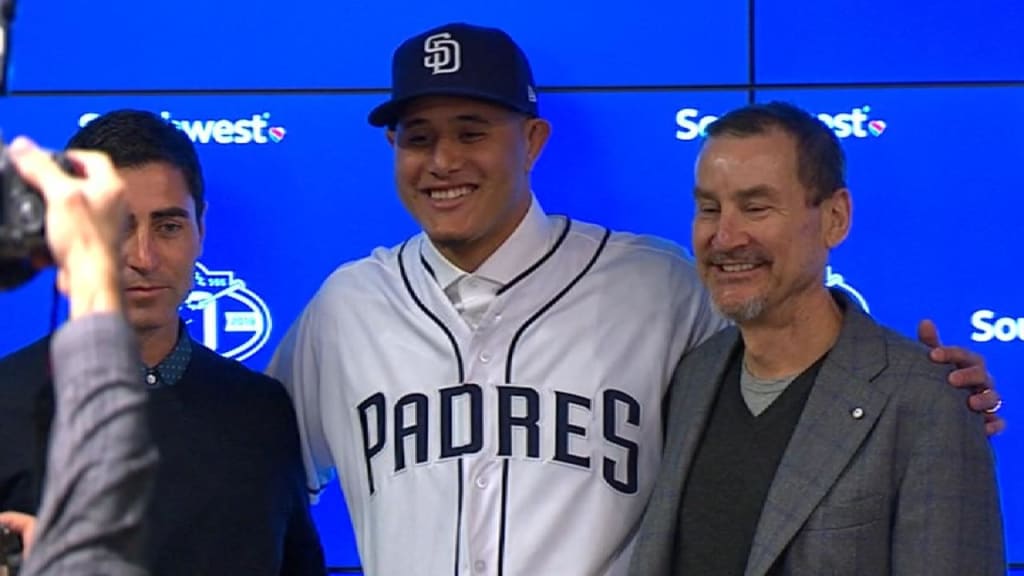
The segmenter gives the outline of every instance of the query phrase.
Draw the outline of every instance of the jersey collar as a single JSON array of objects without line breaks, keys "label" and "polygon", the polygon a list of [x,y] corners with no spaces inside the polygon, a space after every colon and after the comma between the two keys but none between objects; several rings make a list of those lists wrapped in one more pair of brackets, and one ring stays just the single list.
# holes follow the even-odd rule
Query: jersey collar
[{"label": "jersey collar", "polygon": [[[543,256],[551,246],[553,227],[551,222],[533,194],[528,212],[510,236],[472,275],[503,286],[509,282]],[[420,252],[442,290],[446,290],[461,278],[470,274],[460,269],[441,254],[425,235]]]}]

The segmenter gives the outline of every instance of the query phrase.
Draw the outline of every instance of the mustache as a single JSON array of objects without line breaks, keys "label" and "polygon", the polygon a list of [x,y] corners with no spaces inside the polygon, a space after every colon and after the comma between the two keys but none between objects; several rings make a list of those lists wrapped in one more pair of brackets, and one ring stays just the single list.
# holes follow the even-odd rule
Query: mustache
[{"label": "mustache", "polygon": [[745,247],[743,248],[726,251],[714,251],[707,254],[705,258],[705,262],[711,265],[736,264],[758,264],[770,261],[769,256],[762,250],[755,248]]}]

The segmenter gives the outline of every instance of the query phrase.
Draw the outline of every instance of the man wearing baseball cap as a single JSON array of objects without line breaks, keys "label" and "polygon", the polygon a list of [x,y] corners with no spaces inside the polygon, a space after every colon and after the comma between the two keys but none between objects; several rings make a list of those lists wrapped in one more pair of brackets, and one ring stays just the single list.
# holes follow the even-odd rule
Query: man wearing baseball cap
[{"label": "man wearing baseball cap", "polygon": [[395,179],[400,199],[423,231],[396,246],[343,265],[329,277],[282,340],[268,370],[289,388],[298,416],[311,491],[319,491],[338,474],[354,527],[366,574],[625,575],[633,542],[662,454],[662,398],[679,359],[727,324],[714,308],[683,248],[660,239],[607,230],[601,226],[545,214],[533,192],[529,176],[550,135],[550,124],[540,116],[532,71],[522,49],[502,30],[453,22],[424,32],[402,43],[393,55],[392,97],[369,113],[369,123],[384,128],[395,155]]}]

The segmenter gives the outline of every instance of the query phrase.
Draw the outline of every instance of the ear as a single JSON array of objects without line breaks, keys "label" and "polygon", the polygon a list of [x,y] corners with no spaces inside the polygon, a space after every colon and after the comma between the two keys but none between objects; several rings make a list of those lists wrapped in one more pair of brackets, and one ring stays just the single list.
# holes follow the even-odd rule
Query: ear
[{"label": "ear", "polygon": [[549,122],[541,118],[530,118],[526,120],[524,127],[524,135],[527,143],[526,172],[532,171],[534,164],[539,158],[547,142],[551,132],[551,126]]},{"label": "ear", "polygon": [[394,147],[395,143],[396,135],[394,130],[388,129],[385,133],[388,142],[390,146]]},{"label": "ear", "polygon": [[852,202],[850,193],[847,188],[842,188],[835,191],[831,197],[823,201],[821,205],[822,231],[824,243],[831,249],[838,246],[845,240],[849,233],[852,223]]}]

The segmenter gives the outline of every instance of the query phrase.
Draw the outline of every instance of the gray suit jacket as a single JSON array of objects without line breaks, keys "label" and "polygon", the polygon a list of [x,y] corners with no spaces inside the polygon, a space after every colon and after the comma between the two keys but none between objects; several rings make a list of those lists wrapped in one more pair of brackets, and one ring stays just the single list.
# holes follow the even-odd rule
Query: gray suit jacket
[{"label": "gray suit jacket", "polygon": [[[844,297],[836,295],[847,307],[840,337],[823,364],[772,483],[757,526],[746,569],[746,576],[762,576],[777,564],[780,575],[982,575],[1005,574],[1002,524],[992,455],[981,417],[966,408],[967,394],[945,383],[949,369],[930,362],[923,346],[877,324]],[[630,573],[637,576],[672,575],[682,489],[730,356],[740,340],[738,329],[730,327],[687,355],[679,365],[671,386],[663,463],[636,542]]]},{"label": "gray suit jacket", "polygon": [[141,542],[143,517],[158,456],[150,440],[145,407],[147,392],[142,382],[139,358],[133,334],[121,315],[97,314],[72,321],[61,328],[53,339],[52,353],[56,399],[56,414],[47,465],[48,474],[36,528],[36,541],[21,572],[22,576],[100,575],[111,576],[144,575]]}]

